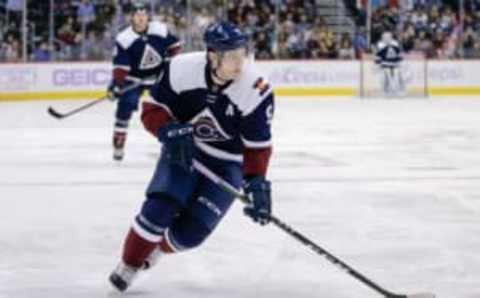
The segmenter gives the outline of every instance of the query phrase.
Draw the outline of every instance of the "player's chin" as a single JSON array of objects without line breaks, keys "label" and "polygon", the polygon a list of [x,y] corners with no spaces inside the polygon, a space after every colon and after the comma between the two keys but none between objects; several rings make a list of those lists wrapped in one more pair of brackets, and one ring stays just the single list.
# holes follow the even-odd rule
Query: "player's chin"
[{"label": "player's chin", "polygon": [[239,71],[233,71],[230,75],[229,73],[228,80],[234,80],[240,77],[241,73],[242,73],[241,70],[237,70]]}]

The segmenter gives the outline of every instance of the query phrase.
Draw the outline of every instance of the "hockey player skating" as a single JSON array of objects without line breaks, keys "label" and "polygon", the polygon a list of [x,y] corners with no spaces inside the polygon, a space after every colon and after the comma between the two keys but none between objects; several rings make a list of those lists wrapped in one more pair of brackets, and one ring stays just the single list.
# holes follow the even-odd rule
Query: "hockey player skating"
[{"label": "hockey player skating", "polygon": [[271,151],[271,125],[274,109],[274,97],[270,85],[256,71],[252,62],[247,59],[248,38],[238,27],[226,21],[209,25],[204,35],[207,51],[178,55],[166,64],[163,76],[151,89],[151,100],[143,104],[142,120],[145,128],[162,143],[162,151],[155,172],[146,192],[146,198],[125,239],[121,261],[111,274],[109,280],[115,288],[121,291],[126,290],[140,270],[151,267],[161,255],[183,251],[197,247],[209,236],[227,212],[234,200],[233,196],[194,169],[191,162],[198,162],[236,188],[242,187],[253,203],[244,208],[245,214],[261,224],[269,223],[271,211],[270,182],[265,178]]},{"label": "hockey player skating", "polygon": [[[154,21],[149,21],[149,12],[146,4],[141,1],[132,3],[131,10],[131,25],[120,33],[116,37],[113,59],[113,80],[109,87],[109,94],[112,99],[118,99],[114,125],[113,142],[114,151],[113,158],[116,160],[122,160],[124,155],[124,150],[129,122],[133,112],[137,110],[140,98],[143,92],[151,86],[155,81],[155,76],[161,73],[164,62],[179,51],[180,47],[179,41],[176,37],[169,33],[166,24]],[[138,87],[131,89],[132,85],[138,85]],[[122,93],[127,88],[129,91]]]},{"label": "hockey player skating", "polygon": [[405,88],[400,68],[400,64],[403,60],[401,50],[399,45],[390,32],[383,32],[381,41],[377,44],[376,58],[375,62],[381,68],[382,74],[382,82],[383,90],[386,95],[400,95],[404,92]]}]

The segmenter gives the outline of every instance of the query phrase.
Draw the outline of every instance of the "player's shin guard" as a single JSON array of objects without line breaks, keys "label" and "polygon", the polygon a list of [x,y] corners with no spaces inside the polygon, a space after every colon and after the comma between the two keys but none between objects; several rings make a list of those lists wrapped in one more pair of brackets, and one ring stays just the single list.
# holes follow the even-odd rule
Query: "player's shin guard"
[{"label": "player's shin guard", "polygon": [[129,122],[128,120],[121,120],[117,119],[114,126],[113,141],[113,147],[114,151],[113,156],[114,160],[115,160],[119,161],[123,159],[124,155],[125,142],[126,142],[128,126]]}]

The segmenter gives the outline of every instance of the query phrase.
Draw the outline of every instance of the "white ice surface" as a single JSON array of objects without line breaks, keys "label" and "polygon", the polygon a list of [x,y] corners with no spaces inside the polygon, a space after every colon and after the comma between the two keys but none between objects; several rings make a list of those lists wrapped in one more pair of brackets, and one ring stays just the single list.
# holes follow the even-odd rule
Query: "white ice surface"
[{"label": "white ice surface", "polygon": [[[316,101],[279,100],[274,124],[275,150],[270,173],[273,184],[274,210],[279,217],[384,287],[402,293],[433,291],[441,298],[480,298],[480,100],[428,100]],[[140,206],[158,154],[158,144],[145,132],[136,119],[129,136],[126,160],[119,166],[111,161],[112,104],[108,103],[61,121],[49,117],[45,111],[49,104],[60,110],[67,110],[84,102],[60,102],[0,103],[0,298],[48,298],[121,297],[108,286],[107,276],[119,259],[123,237]],[[128,297],[289,298],[356,298],[381,297],[274,227],[258,227],[242,215],[241,206],[238,202],[211,238],[198,250],[164,258],[151,272],[142,276],[124,296]]]}]

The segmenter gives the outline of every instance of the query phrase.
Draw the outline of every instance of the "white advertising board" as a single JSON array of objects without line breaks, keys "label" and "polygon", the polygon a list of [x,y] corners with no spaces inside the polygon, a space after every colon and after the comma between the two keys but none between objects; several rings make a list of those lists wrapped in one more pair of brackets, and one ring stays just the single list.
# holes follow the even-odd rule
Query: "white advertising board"
[{"label": "white advertising board", "polygon": [[[91,63],[76,63],[0,64],[0,100],[66,98],[85,98],[85,96],[96,96],[105,92],[111,78],[111,64],[106,62],[101,63],[93,62]],[[330,60],[312,61],[261,61],[257,62],[259,68],[281,96],[283,91],[288,90],[288,95],[340,95],[357,94],[359,86],[360,66],[359,61],[334,61]],[[428,71],[428,86],[432,94],[436,95],[462,93],[473,95],[480,95],[480,61],[429,61],[427,65]],[[307,89],[310,90],[309,94],[301,91]]]}]

